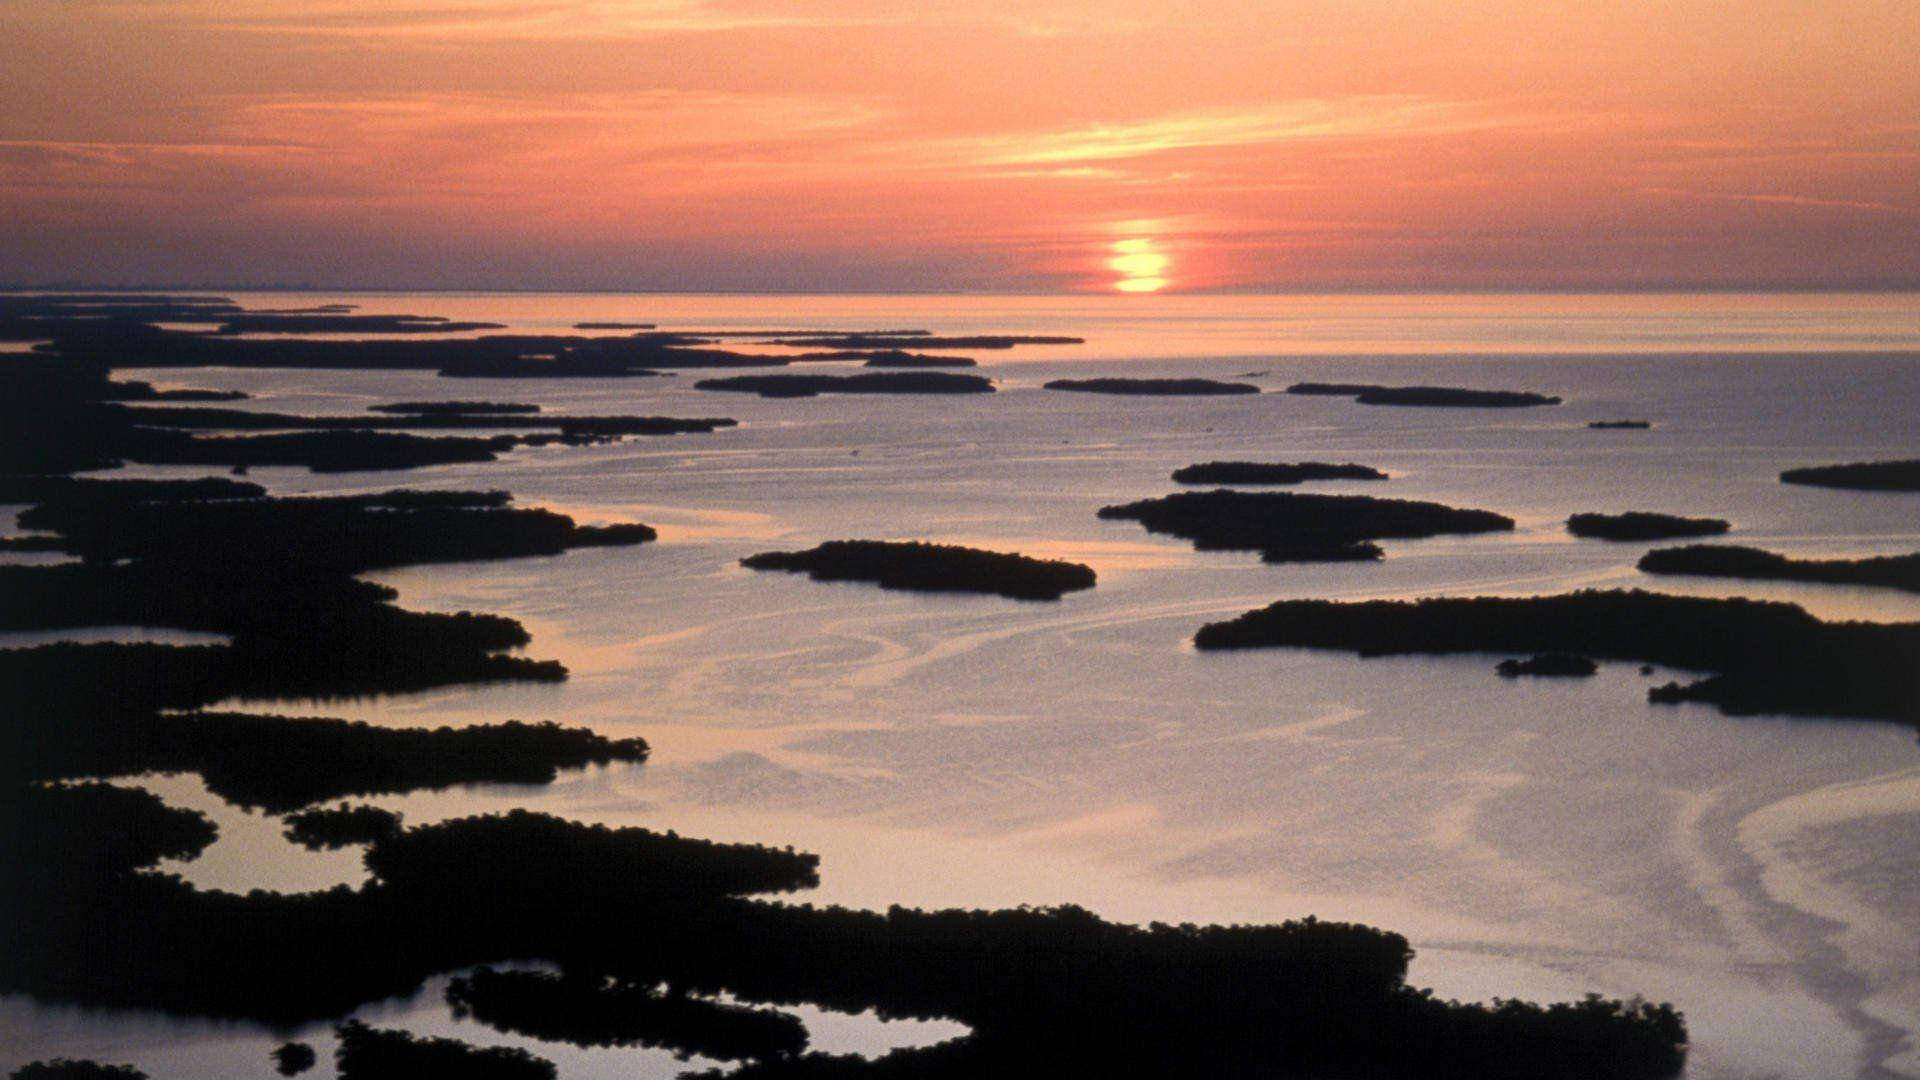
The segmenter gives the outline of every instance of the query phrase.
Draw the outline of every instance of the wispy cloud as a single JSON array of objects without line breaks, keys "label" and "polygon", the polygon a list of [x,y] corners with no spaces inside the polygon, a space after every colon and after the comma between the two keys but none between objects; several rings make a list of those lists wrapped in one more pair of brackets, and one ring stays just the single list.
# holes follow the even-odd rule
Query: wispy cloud
[{"label": "wispy cloud", "polygon": [[1719,192],[1692,190],[1668,187],[1649,186],[1638,189],[1643,193],[1712,201],[1729,201],[1828,209],[1842,209],[1906,215],[1920,214],[1920,208],[1869,200],[1841,199],[1773,193]]},{"label": "wispy cloud", "polygon": [[1540,125],[1547,119],[1533,114],[1503,114],[1475,104],[1397,95],[1295,100],[1244,108],[1187,112],[1131,121],[1095,124],[1064,130],[983,135],[945,141],[938,145],[961,162],[977,166],[1039,166],[1123,160],[1188,149],[1247,146],[1327,139],[1448,134],[1507,127]]},{"label": "wispy cloud", "polygon": [[757,9],[710,0],[415,0],[402,4],[365,0],[158,0],[136,6],[118,5],[125,15],[146,19],[183,20],[230,31],[419,40],[515,40],[604,39],[679,33],[704,33],[763,28],[897,24],[906,21],[901,14],[804,9],[800,4]]}]

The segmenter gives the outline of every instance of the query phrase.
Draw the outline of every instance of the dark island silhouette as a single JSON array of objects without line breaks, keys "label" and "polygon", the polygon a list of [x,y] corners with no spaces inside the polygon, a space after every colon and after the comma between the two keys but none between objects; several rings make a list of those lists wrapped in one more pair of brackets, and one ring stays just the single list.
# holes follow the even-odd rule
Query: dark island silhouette
[{"label": "dark island silhouette", "polygon": [[852,394],[956,394],[989,393],[994,391],[993,381],[981,376],[928,371],[849,375],[749,375],[704,379],[694,383],[695,389],[754,393],[763,397],[782,398],[810,397],[829,393]]},{"label": "dark island silhouette", "polygon": [[803,551],[761,553],[741,559],[743,567],[804,572],[816,581],[872,581],[884,588],[917,591],[956,591],[989,593],[1016,599],[1057,600],[1066,592],[1094,587],[1096,573],[1086,565],[950,545],[925,543],[849,540],[827,542]]},{"label": "dark island silhouette", "polygon": [[1605,420],[1589,422],[1586,426],[1590,429],[1601,430],[1639,430],[1650,429],[1652,425],[1651,421],[1627,419],[1619,420]]},{"label": "dark island silhouette", "polygon": [[1783,483],[1859,490],[1880,491],[1920,491],[1920,459],[1877,462],[1860,462],[1836,465],[1790,469],[1781,473],[1779,478]]},{"label": "dark island silhouette", "polygon": [[391,414],[425,416],[444,415],[474,416],[525,415],[539,414],[542,407],[536,404],[487,402],[483,401],[434,401],[430,402],[403,402],[368,406],[369,411]]},{"label": "dark island silhouette", "polygon": [[1920,554],[1852,559],[1797,559],[1751,547],[1728,545],[1692,545],[1652,550],[1640,559],[1636,568],[1652,574],[1684,574],[1762,580],[1778,580],[1888,587],[1910,592],[1920,592]]},{"label": "dark island silhouette", "polygon": [[1770,713],[1807,716],[1872,718],[1920,725],[1920,684],[1911,677],[1920,654],[1920,623],[1826,623],[1793,604],[1745,599],[1709,599],[1630,591],[1591,591],[1527,598],[1476,597],[1346,603],[1320,600],[1285,600],[1227,621],[1204,625],[1193,640],[1201,650],[1283,646],[1342,649],[1368,656],[1420,653],[1495,652],[1563,652],[1712,672],[1711,677],[1689,684],[1671,683],[1649,691],[1653,703],[1706,702],[1731,715]]},{"label": "dark island silhouette", "polygon": [[504,329],[503,324],[486,322],[455,322],[442,317],[409,315],[375,315],[332,313],[309,313],[303,314],[250,312],[229,316],[220,323],[217,333],[224,334],[263,333],[288,334],[404,334],[449,333]]},{"label": "dark island silhouette", "polygon": [[445,377],[614,377],[655,374],[657,368],[765,367],[785,365],[785,358],[710,348],[705,338],[675,333],[651,331],[616,337],[504,334],[466,338],[346,339],[229,336],[163,329],[144,323],[74,321],[53,327],[49,344],[34,346],[39,351],[77,362],[126,367],[181,368],[201,367],[300,368],[363,370],[432,370]]},{"label": "dark island silhouette", "polygon": [[130,1066],[102,1064],[94,1061],[59,1058],[45,1061],[36,1061],[9,1073],[10,1080],[148,1080],[148,1074]]},{"label": "dark island silhouette", "polygon": [[790,362],[803,363],[847,361],[864,361],[863,366],[871,368],[965,368],[978,366],[972,358],[914,353],[899,349],[866,350],[852,349],[835,350],[807,352],[786,357]]},{"label": "dark island silhouette", "polygon": [[964,368],[977,366],[977,361],[966,357],[949,357],[910,353],[899,350],[882,350],[866,354],[863,366],[869,368]]},{"label": "dark island silhouette", "polygon": [[[236,805],[279,813],[342,796],[393,794],[484,782],[541,785],[553,782],[561,769],[647,760],[648,744],[637,738],[610,740],[588,729],[515,721],[458,728],[389,728],[331,718],[196,712],[141,713],[130,708],[100,719],[73,719],[70,705],[25,723],[0,743],[19,752],[0,773],[32,780],[79,776],[112,777],[156,771],[197,771],[215,794]],[[20,665],[0,663],[0,671],[16,674]]]},{"label": "dark island silhouette", "polygon": [[311,1045],[300,1042],[286,1042],[269,1054],[275,1065],[276,1072],[283,1076],[294,1076],[311,1069],[318,1061],[317,1055]]},{"label": "dark island silhouette", "polygon": [[1290,385],[1285,392],[1292,394],[1353,397],[1359,404],[1403,406],[1469,407],[1523,407],[1561,404],[1561,398],[1532,392],[1421,386],[1399,387],[1365,384],[1303,382]]},{"label": "dark island silhouette", "polygon": [[793,1057],[806,1049],[809,1037],[803,1022],[787,1012],[725,1004],[612,977],[497,970],[484,966],[451,982],[445,995],[456,1017],[470,1016],[499,1030],[585,1047],[628,1046],[665,1047],[681,1055],[695,1055],[723,1061]]},{"label": "dark island silhouette", "polygon": [[1597,666],[1591,658],[1569,653],[1542,653],[1524,660],[1506,659],[1495,666],[1499,675],[1510,678],[1522,676],[1571,677],[1588,677],[1597,673]]},{"label": "dark island silhouette", "polygon": [[651,330],[656,329],[656,324],[650,323],[628,322],[582,322],[573,324],[573,329],[584,330],[607,331],[628,331]]},{"label": "dark island silhouette", "polygon": [[216,324],[242,312],[242,308],[226,297],[182,296],[148,293],[43,293],[30,295],[0,293],[0,340],[19,341],[47,340],[69,326],[121,327],[158,322],[189,324]]},{"label": "dark island silhouette", "polygon": [[[245,312],[227,300],[154,297],[143,303],[91,303],[62,298],[28,297],[0,306],[0,340],[36,341],[35,350],[75,362],[124,367],[271,367],[385,370],[429,370],[452,378],[597,378],[654,376],[662,369],[784,367],[793,358],[715,348],[721,339],[775,337],[771,344],[861,352],[884,361],[873,366],[930,366],[932,360],[896,359],[908,349],[1008,349],[1018,345],[1076,343],[1081,339],[1038,335],[937,336],[924,331],[660,331],[646,324],[584,324],[575,328],[634,330],[610,337],[575,334],[483,334],[448,337],[501,327],[490,323],[456,323],[425,316],[356,315],[335,308]],[[166,326],[160,323],[212,324],[215,332]],[[398,335],[394,338],[352,339],[346,335]]]},{"label": "dark island silhouette", "polygon": [[[539,783],[555,762],[630,758],[642,748],[619,749],[589,734],[524,726],[506,744],[487,746],[483,731],[445,733],[436,745],[381,744],[391,732],[275,722],[272,737],[245,719],[155,715],[162,709],[189,709],[234,696],[323,696],[410,690],[461,682],[565,679],[561,665],[503,653],[528,644],[526,630],[510,618],[472,613],[418,613],[393,607],[394,590],[353,578],[364,570],[426,562],[558,554],[573,547],[646,542],[653,532],[643,525],[583,527],[548,511],[510,509],[506,492],[400,492],[333,498],[273,499],[233,480],[116,482],[51,477],[0,483],[11,497],[37,497],[19,517],[26,527],[50,529],[80,563],[0,567],[0,628],[18,630],[140,624],[226,635],[223,645],[62,644],[0,651],[0,699],[22,718],[0,730],[4,764],[46,779],[65,769],[156,768],[155,757],[223,755],[242,772],[286,761],[261,743],[250,761],[234,759],[252,738],[291,738],[306,729],[309,751],[332,745],[340,777],[398,775],[373,759],[396,751],[416,755],[431,776],[438,753],[477,737],[478,773],[445,775],[437,784],[498,777],[502,767]],[[293,782],[327,782],[318,767]],[[380,790],[346,783],[331,794]],[[361,765],[342,749],[358,744]]]},{"label": "dark island silhouette", "polygon": [[405,1031],[372,1028],[354,1019],[335,1026],[338,1043],[335,1055],[337,1074],[342,1080],[398,1080],[403,1077],[456,1077],[462,1080],[554,1080],[558,1069],[550,1062],[519,1048],[503,1047],[476,1048],[454,1039],[411,1035]]},{"label": "dark island silhouette", "polygon": [[1578,537],[1620,541],[1637,541],[1724,534],[1731,528],[1731,523],[1721,519],[1684,517],[1659,513],[1631,511],[1617,514],[1593,513],[1577,513],[1567,519],[1566,526],[1569,533]]},{"label": "dark island silhouette", "polygon": [[1488,511],[1455,509],[1438,503],[1356,496],[1282,493],[1250,493],[1219,489],[1208,492],[1188,492],[1099,509],[1100,518],[1137,520],[1151,532],[1174,535],[1194,542],[1197,550],[1256,550],[1265,562],[1326,561],[1368,561],[1384,557],[1379,547],[1369,541],[1513,530],[1513,519]]},{"label": "dark island silhouette", "polygon": [[1084,338],[1053,335],[997,335],[941,336],[919,331],[911,333],[862,333],[850,334],[818,333],[800,337],[789,335],[765,342],[774,345],[843,350],[977,349],[984,350],[1007,350],[1019,345],[1052,344],[1084,344]]},{"label": "dark island silhouette", "polygon": [[[709,432],[737,424],[728,418],[685,418],[650,416],[538,415],[537,406],[531,412],[519,407],[488,407],[476,410],[448,409],[415,410],[380,416],[304,416],[260,411],[201,407],[157,407],[129,412],[129,420],[142,428],[181,428],[193,430],[263,430],[310,429],[331,431],[468,429],[493,430],[554,430],[564,436],[660,435]],[[378,405],[368,410],[389,412]]]},{"label": "dark island silhouette", "polygon": [[[126,463],[223,466],[294,465],[324,472],[400,469],[440,464],[486,462],[518,446],[602,441],[625,436],[708,432],[735,424],[726,418],[606,417],[447,414],[311,417],[220,408],[176,406],[130,406],[117,400],[125,385],[111,381],[105,364],[26,355],[0,365],[0,474],[41,475],[112,467]],[[428,438],[399,429],[466,428],[527,431],[532,433]],[[246,435],[208,434],[229,431],[266,432]]]},{"label": "dark island silhouette", "polygon": [[1152,396],[1204,396],[1257,394],[1261,392],[1259,387],[1252,384],[1227,382],[1201,378],[1141,378],[1106,377],[1082,379],[1059,379],[1046,382],[1043,387],[1050,390],[1075,391],[1119,395]]},{"label": "dark island silhouette", "polygon": [[1285,463],[1262,463],[1238,461],[1214,461],[1182,467],[1171,474],[1172,481],[1188,484],[1293,484],[1313,480],[1388,480],[1388,474],[1371,467],[1355,464],[1336,464],[1317,462]]},{"label": "dark island silhouette", "polygon": [[249,395],[240,391],[187,388],[163,390],[157,389],[147,382],[135,380],[123,380],[106,383],[100,387],[97,400],[123,402],[225,402],[248,399]]},{"label": "dark island silhouette", "polygon": [[[31,505],[20,517],[80,560],[70,565],[0,568],[0,627],[47,629],[131,624],[218,633],[221,645],[60,644],[0,652],[0,886],[0,991],[48,1000],[281,1024],[343,1019],[364,1003],[415,993],[434,974],[512,963],[556,967],[559,988],[515,978],[464,994],[503,1025],[536,1030],[630,1012],[621,995],[658,994],[659,1035],[684,1047],[723,1038],[748,1061],[741,1075],[1254,1075],[1626,1078],[1673,1076],[1685,1060],[1685,1024],[1671,1006],[1597,999],[1553,1006],[1448,1003],[1406,984],[1406,938],[1371,927],[1306,919],[1266,926],[1122,926],[1072,906],[991,911],[854,911],[763,899],[817,884],[818,859],[797,851],[587,825],[525,811],[366,832],[367,881],[307,894],[196,889],[162,863],[194,858],[218,837],[212,822],[144,792],[73,780],[159,771],[197,771],[221,797],[282,812],[347,796],[489,779],[549,778],[558,767],[642,758],[646,744],[545,723],[401,731],[330,719],[197,711],[235,696],[266,700],[382,693],[499,679],[564,679],[562,666],[507,653],[530,643],[524,627],[497,614],[407,612],[391,590],[353,575],[423,562],[556,555],[578,546],[649,541],[645,525],[584,528],[562,514],[515,508],[504,491],[394,493],[282,499],[232,479],[122,481],[73,478],[72,472],[178,453],[179,442],[247,441],[217,434],[231,418],[174,413],[172,428],[138,423],[110,398],[113,365],[384,364],[438,370],[542,354],[528,339],[362,343],[267,340],[160,330],[140,318],[219,326],[238,309],[217,299],[127,298],[111,313],[45,299],[0,310],[55,343],[47,353],[0,363],[0,487]],[[895,1052],[875,1061],[796,1053],[786,1021],[670,1004],[723,995],[747,1010],[809,1002],[842,1011],[956,1020],[970,1033],[942,1045]],[[337,1030],[341,1076],[553,1075],[540,1059],[344,1023]],[[696,339],[664,337],[554,347],[555,361],[613,374],[701,349]],[[248,438],[401,438],[400,431],[306,428]],[[333,814],[308,827],[343,832],[349,819]],[[688,365],[735,363],[715,350]]]},{"label": "dark island silhouette", "polygon": [[342,805],[335,807],[315,808],[287,815],[285,837],[310,849],[335,849],[348,846],[368,844],[395,834],[400,830],[402,819],[397,813],[368,805]]},{"label": "dark island silhouette", "polygon": [[764,1065],[918,1071],[946,1063],[968,1075],[1017,1075],[1025,1063],[1046,1075],[1267,1075],[1299,1071],[1322,1076],[1660,1077],[1675,1074],[1684,1058],[1685,1025],[1670,1006],[1597,999],[1552,1006],[1450,1003],[1406,986],[1407,940],[1371,927],[1306,919],[1268,926],[1123,926],[1071,907],[985,911],[859,911],[745,900],[741,894],[811,886],[814,857],[777,849],[686,840],[637,828],[609,829],[520,811],[410,829],[374,842],[365,858],[373,879],[361,886],[300,895],[205,893],[168,876],[132,873],[128,858],[88,879],[72,865],[75,833],[50,845],[15,920],[0,928],[21,962],[0,973],[0,987],[36,994],[282,1021],[341,1014],[363,1000],[409,991],[434,970],[544,957],[561,964],[570,1011],[518,980],[487,1000],[533,1028],[571,1027],[583,1041],[604,1037],[591,1018],[615,1011],[634,986],[664,987],[664,997],[725,992],[744,1004],[814,1002],[836,1010],[959,1020],[972,1033],[938,1047],[895,1052],[869,1065],[834,1058],[760,1058]]}]

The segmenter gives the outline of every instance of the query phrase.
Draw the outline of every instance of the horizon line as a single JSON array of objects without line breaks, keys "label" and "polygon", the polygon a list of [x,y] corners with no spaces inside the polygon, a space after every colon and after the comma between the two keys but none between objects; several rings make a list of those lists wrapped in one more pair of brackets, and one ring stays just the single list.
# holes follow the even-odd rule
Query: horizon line
[{"label": "horizon line", "polygon": [[112,283],[66,282],[0,282],[0,293],[80,292],[84,293],[185,292],[572,295],[819,297],[1038,297],[1068,299],[1111,297],[1145,305],[1155,298],[1361,295],[1569,295],[1878,295],[1920,293],[1920,282],[1865,284],[1780,284],[1402,287],[1382,286],[1309,286],[1286,288],[1168,290],[1145,294],[1098,290],[914,290],[852,289],[822,290],[705,288],[681,289],[606,286],[590,287],[439,285],[325,285],[310,283],[166,282]]}]

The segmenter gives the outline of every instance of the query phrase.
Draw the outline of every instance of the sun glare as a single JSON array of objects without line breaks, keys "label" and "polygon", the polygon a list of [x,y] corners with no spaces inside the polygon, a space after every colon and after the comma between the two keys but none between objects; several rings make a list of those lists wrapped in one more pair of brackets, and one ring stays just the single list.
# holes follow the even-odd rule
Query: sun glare
[{"label": "sun glare", "polygon": [[1114,241],[1111,248],[1114,254],[1105,264],[1122,277],[1112,285],[1117,290],[1127,292],[1154,292],[1169,284],[1165,272],[1171,263],[1168,256],[1155,250],[1155,241],[1150,238],[1131,238]]}]

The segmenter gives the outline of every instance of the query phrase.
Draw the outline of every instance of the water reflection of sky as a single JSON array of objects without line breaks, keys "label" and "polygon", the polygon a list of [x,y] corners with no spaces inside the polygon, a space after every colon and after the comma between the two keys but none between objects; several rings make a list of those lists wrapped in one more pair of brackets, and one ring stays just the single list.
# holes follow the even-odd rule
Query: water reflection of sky
[{"label": "water reflection of sky", "polygon": [[[1073,901],[1125,920],[1273,921],[1310,912],[1399,928],[1422,950],[1413,977],[1450,995],[1571,997],[1590,991],[1677,1001],[1694,1025],[1694,1077],[1762,1076],[1790,1059],[1805,1077],[1849,1077],[1920,1019],[1920,924],[1905,901],[1920,873],[1906,853],[1920,803],[1913,732],[1887,724],[1725,717],[1705,707],[1649,707],[1646,688],[1683,674],[1608,662],[1593,680],[1500,680],[1489,656],[1372,659],[1298,649],[1200,655],[1187,644],[1197,626],[1288,596],[1532,595],[1590,586],[1792,599],[1825,618],[1920,619],[1920,597],[1884,590],[1644,576],[1632,564],[1650,545],[1573,540],[1560,525],[1571,512],[1643,509],[1733,520],[1729,541],[1817,557],[1920,551],[1913,499],[1789,487],[1773,479],[1782,467],[1910,454],[1920,437],[1920,370],[1901,358],[1524,360],[1469,352],[1444,358],[1281,356],[1333,340],[1387,354],[1430,333],[1441,350],[1559,341],[1617,348],[1792,330],[1836,345],[1873,333],[1920,341],[1910,300],[1801,297],[1803,320],[1772,299],[1484,298],[1405,305],[1377,296],[1231,305],[1217,298],[1171,298],[1164,322],[1145,329],[1092,301],[850,299],[806,320],[797,301],[647,297],[459,299],[381,298],[382,308],[537,324],[601,317],[1088,333],[1090,346],[1026,351],[1000,367],[1002,393],[960,402],[829,398],[774,402],[692,391],[690,378],[489,385],[484,396],[578,412],[737,416],[742,427],[706,435],[512,453],[496,464],[329,476],[265,467],[249,475],[280,493],[495,486],[593,523],[640,519],[661,529],[658,543],[532,559],[379,571],[408,607],[508,613],[533,632],[528,654],[569,664],[567,685],[454,688],[373,701],[279,702],[257,708],[413,725],[546,718],[653,741],[650,764],[567,773],[551,788],[481,786],[369,800],[420,822],[523,805],[593,820],[804,848],[823,855],[820,902],[985,906]],[[1218,459],[1355,461],[1389,470],[1388,483],[1283,489],[1385,495],[1500,510],[1521,522],[1514,534],[1389,542],[1380,564],[1263,566],[1254,552],[1206,552],[1094,514],[1101,505],[1171,492],[1174,467]],[[937,540],[1090,563],[1100,585],[1052,603],[906,594],[739,568],[741,555],[854,537]],[[1141,360],[1138,373],[1254,377],[1268,391],[1306,377],[1552,390],[1568,404],[1519,412],[1387,409],[1273,393],[1234,399],[1121,399],[1040,391],[1038,382],[1097,371],[1111,358],[1185,350],[1241,359]],[[309,854],[279,838],[277,820],[215,807],[192,777],[143,781],[220,819],[223,839],[182,873],[211,886],[299,888],[358,878],[353,853]],[[355,412],[377,401],[480,396],[423,373],[207,371],[190,382],[261,392],[253,407]],[[1653,418],[1646,432],[1591,432],[1587,420]],[[411,1024],[434,1021],[432,1001],[405,1007]]]}]

